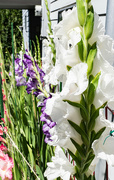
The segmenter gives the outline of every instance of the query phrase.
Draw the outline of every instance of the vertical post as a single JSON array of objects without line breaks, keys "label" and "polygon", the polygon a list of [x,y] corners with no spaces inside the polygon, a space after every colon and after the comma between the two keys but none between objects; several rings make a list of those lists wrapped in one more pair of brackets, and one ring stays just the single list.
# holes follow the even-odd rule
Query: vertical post
[{"label": "vertical post", "polygon": [[[107,4],[106,19],[106,25],[105,26],[107,36],[108,35],[112,38],[114,39],[114,0],[107,0]],[[106,180],[108,180],[108,165],[106,161]],[[105,111],[105,116],[107,120],[107,112],[108,110],[106,106]]]},{"label": "vertical post", "polygon": [[[106,172],[105,177],[106,175],[106,180],[108,180],[108,163],[106,161]],[[105,118],[108,119],[108,107],[106,107],[105,110]]]},{"label": "vertical post", "polygon": [[106,33],[107,35],[111,35],[109,36],[114,39],[114,0],[107,0],[107,5],[106,20],[106,26],[105,24]]}]

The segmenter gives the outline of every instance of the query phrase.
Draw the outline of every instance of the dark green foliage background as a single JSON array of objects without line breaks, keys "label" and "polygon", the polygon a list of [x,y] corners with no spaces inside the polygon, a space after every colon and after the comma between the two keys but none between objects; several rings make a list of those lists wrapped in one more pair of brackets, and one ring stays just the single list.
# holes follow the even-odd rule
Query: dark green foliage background
[{"label": "dark green foliage background", "polygon": [[22,26],[22,10],[12,9],[0,9],[0,38],[2,43],[3,51],[3,53],[6,60],[8,55],[7,53],[8,51],[11,55],[12,51],[12,45],[11,28],[11,22],[13,22],[14,32],[16,40],[17,52],[19,52],[21,47],[22,39],[21,33],[20,32],[18,28],[16,27]]}]

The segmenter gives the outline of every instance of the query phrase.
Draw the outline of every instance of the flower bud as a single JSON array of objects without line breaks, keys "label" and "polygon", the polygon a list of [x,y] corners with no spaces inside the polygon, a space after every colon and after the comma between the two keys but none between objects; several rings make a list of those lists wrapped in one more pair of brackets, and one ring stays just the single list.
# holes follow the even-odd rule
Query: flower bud
[{"label": "flower bud", "polygon": [[84,1],[82,0],[77,0],[77,9],[79,22],[82,27],[85,23],[86,17],[87,16],[86,9],[84,3]]},{"label": "flower bud", "polygon": [[84,30],[85,38],[88,39],[91,37],[93,31],[94,21],[94,15],[90,10],[89,13],[88,12],[86,22],[84,26]]}]

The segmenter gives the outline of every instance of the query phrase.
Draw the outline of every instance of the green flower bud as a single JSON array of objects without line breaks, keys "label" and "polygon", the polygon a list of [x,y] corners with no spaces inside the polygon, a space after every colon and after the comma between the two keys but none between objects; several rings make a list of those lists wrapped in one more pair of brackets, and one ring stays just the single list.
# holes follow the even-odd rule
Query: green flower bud
[{"label": "green flower bud", "polygon": [[89,87],[87,96],[87,100],[88,104],[92,104],[94,99],[96,88],[97,90],[98,83],[101,73],[100,71],[99,74],[98,72],[92,81],[91,80]]},{"label": "green flower bud", "polygon": [[81,61],[83,62],[83,52],[82,54],[83,50],[83,41],[81,40],[78,44],[78,53]]},{"label": "green flower bud", "polygon": [[83,0],[77,0],[77,9],[79,22],[82,27],[85,23],[87,14],[86,11],[85,5]]},{"label": "green flower bud", "polygon": [[94,15],[90,10],[89,13],[88,12],[86,22],[84,26],[84,30],[85,38],[88,39],[91,37],[93,31],[94,23]]},{"label": "green flower bud", "polygon": [[87,4],[88,3],[92,0],[86,0]]},{"label": "green flower bud", "polygon": [[95,42],[95,47],[91,48],[91,50],[90,50],[87,58],[87,62],[88,66],[87,75],[88,75],[92,72],[93,66],[93,62],[97,52],[96,44]]}]

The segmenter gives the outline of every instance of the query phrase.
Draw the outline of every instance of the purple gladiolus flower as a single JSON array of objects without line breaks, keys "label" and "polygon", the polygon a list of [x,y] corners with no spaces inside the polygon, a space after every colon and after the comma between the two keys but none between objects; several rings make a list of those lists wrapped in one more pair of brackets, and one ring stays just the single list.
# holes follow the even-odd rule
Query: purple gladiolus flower
[{"label": "purple gladiolus flower", "polygon": [[53,141],[49,138],[51,137],[50,132],[49,132],[51,128],[53,128],[56,124],[56,122],[53,122],[50,117],[50,116],[45,113],[46,105],[47,100],[53,96],[51,94],[48,98],[44,98],[43,104],[42,102],[40,105],[42,108],[41,110],[42,114],[40,117],[40,119],[43,123],[44,121],[43,129],[42,127],[43,133],[47,136],[45,138],[45,142],[48,143],[49,141]]},{"label": "purple gladiolus flower", "polygon": [[36,97],[42,93],[39,89],[37,90],[33,93]]},{"label": "purple gladiolus flower", "polygon": [[30,60],[32,59],[25,59],[24,58],[23,63],[25,67],[26,70],[29,66],[30,69],[33,65],[32,61]]},{"label": "purple gladiolus flower", "polygon": [[25,86],[26,84],[26,80],[23,76],[17,77],[19,76],[14,77],[16,78],[16,85],[19,86]]},{"label": "purple gladiolus flower", "polygon": [[19,86],[25,86],[26,84],[26,80],[23,76],[24,71],[22,66],[21,65],[21,59],[17,58],[15,60],[15,73],[16,77],[15,75],[16,82],[16,85]]}]

